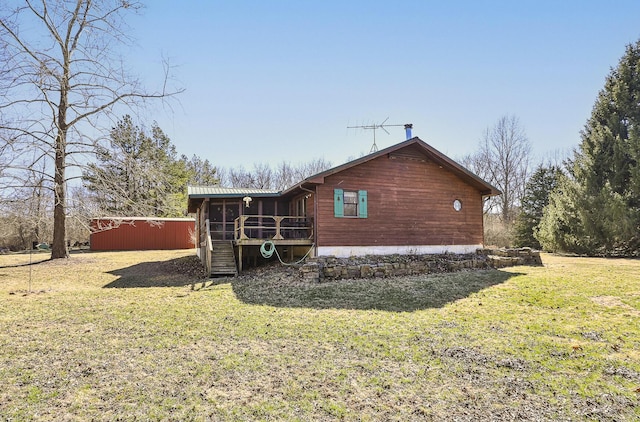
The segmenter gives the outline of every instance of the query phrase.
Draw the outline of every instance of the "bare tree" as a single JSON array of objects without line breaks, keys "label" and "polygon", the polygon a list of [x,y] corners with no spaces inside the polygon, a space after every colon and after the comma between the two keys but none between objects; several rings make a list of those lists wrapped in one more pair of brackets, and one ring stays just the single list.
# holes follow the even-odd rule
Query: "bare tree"
[{"label": "bare tree", "polygon": [[43,178],[36,172],[32,172],[28,180],[29,187],[12,190],[12,198],[6,198],[0,205],[0,213],[3,217],[0,221],[0,247],[8,247],[15,250],[29,248],[32,242],[43,243],[49,243],[51,236],[51,213],[51,209],[46,205],[51,202],[47,196],[48,192],[43,185]]},{"label": "bare tree", "polygon": [[284,161],[272,169],[268,164],[262,163],[255,163],[251,172],[242,167],[228,169],[222,168],[217,169],[220,185],[228,187],[284,190],[303,180],[308,177],[326,170],[331,167],[331,162],[322,158],[303,163],[296,166]]},{"label": "bare tree", "polygon": [[250,187],[254,187],[253,184],[254,183],[252,175],[242,166],[236,168],[232,168],[225,171],[220,171],[221,184],[226,187],[232,187],[237,188],[242,187],[246,188]]},{"label": "bare tree", "polygon": [[47,169],[40,174],[48,181],[43,184],[53,191],[53,229],[52,258],[66,257],[67,182],[81,175],[66,170],[81,165],[94,152],[102,139],[102,124],[119,107],[132,108],[144,104],[147,100],[167,98],[181,91],[167,88],[169,67],[165,67],[165,83],[156,91],[144,90],[138,80],[129,75],[117,50],[129,42],[125,20],[126,14],[140,10],[141,4],[134,0],[25,0],[0,7],[0,55],[3,59],[0,64],[0,129],[5,136],[0,148],[12,154],[11,176],[6,174],[4,187],[10,189],[28,181],[19,173],[43,166]]},{"label": "bare tree", "polygon": [[462,163],[472,171],[502,191],[502,195],[490,199],[489,207],[497,207],[503,222],[510,222],[515,215],[514,210],[520,203],[530,171],[531,153],[531,145],[517,117],[512,115],[501,117],[492,128],[487,128],[480,143],[478,152],[462,159]]},{"label": "bare tree", "polygon": [[274,185],[273,171],[269,165],[265,163],[254,163],[252,174],[253,185],[249,187],[254,187],[260,189],[272,189]]},{"label": "bare tree", "polygon": [[293,182],[298,182],[303,180],[306,178],[324,171],[332,167],[332,163],[324,158],[317,158],[307,162],[303,163],[299,165],[296,169],[296,173],[297,179]]},{"label": "bare tree", "polygon": [[274,171],[274,176],[276,183],[275,189],[284,190],[291,186],[302,179],[297,175],[295,170],[290,163],[283,161],[277,165]]},{"label": "bare tree", "polygon": [[558,148],[554,150],[549,151],[542,156],[540,162],[543,167],[555,167],[561,169],[566,168],[566,165],[570,160],[574,152],[572,148]]}]

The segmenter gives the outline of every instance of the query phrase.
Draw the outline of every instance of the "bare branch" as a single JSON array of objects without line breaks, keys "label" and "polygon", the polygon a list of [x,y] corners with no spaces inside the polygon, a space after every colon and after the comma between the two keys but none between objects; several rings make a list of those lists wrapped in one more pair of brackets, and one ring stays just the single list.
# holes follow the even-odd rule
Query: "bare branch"
[{"label": "bare branch", "polygon": [[[158,90],[144,90],[138,80],[129,76],[117,49],[130,41],[125,22],[125,14],[141,9],[140,3],[134,1],[108,0],[97,1],[91,0],[25,0],[24,4],[0,15],[0,127],[0,150],[12,154],[11,159],[3,160],[0,177],[21,180],[20,172],[33,172],[54,182],[46,187],[36,184],[39,190],[52,188],[54,209],[53,257],[66,256],[65,242],[65,223],[67,211],[67,182],[79,178],[78,172],[66,175],[67,168],[86,167],[88,158],[98,152],[105,133],[99,134],[114,118],[110,116],[117,104],[132,108],[143,106],[148,100],[164,100],[184,91],[169,86],[169,66],[164,67],[164,80]],[[1,183],[0,189],[15,195],[14,184]],[[36,164],[47,163],[44,168],[34,171]],[[27,21],[30,25],[27,31],[22,27]],[[30,160],[28,151],[33,151]]]},{"label": "bare branch", "polygon": [[499,209],[501,217],[504,222],[510,222],[514,217],[515,208],[519,205],[524,193],[524,188],[530,172],[531,152],[531,145],[517,117],[513,116],[502,116],[493,127],[486,129],[480,142],[478,153],[462,158],[462,163],[472,171],[495,186],[502,191],[502,195],[490,199],[486,204],[486,210]]}]

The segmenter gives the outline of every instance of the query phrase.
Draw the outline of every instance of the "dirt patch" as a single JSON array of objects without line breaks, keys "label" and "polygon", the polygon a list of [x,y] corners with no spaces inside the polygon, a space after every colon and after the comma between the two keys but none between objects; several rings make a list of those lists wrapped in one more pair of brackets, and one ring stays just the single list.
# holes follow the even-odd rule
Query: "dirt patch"
[{"label": "dirt patch", "polygon": [[230,282],[237,298],[245,303],[266,305],[287,308],[297,307],[323,309],[342,309],[381,310],[395,312],[408,312],[433,308],[439,308],[469,296],[492,286],[506,282],[514,273],[491,270],[389,277],[330,279],[321,283],[300,277],[296,268],[281,266],[265,266],[244,272],[238,277],[229,279],[215,280],[213,284]]},{"label": "dirt patch", "polygon": [[19,296],[36,295],[41,294],[48,293],[52,291],[52,289],[44,290],[30,290],[32,291],[22,289],[20,290],[11,291],[10,290],[9,295],[21,295]]},{"label": "dirt patch", "polygon": [[623,302],[619,297],[613,296],[598,296],[590,298],[596,304],[610,308],[616,307],[620,307],[628,311],[632,314],[636,316],[640,316],[640,311],[629,305]]},{"label": "dirt patch", "polygon": [[180,275],[198,279],[203,279],[207,277],[206,271],[203,266],[198,257],[194,255],[195,256],[188,256],[162,262],[158,266],[158,272],[160,273]]},{"label": "dirt patch", "polygon": [[205,270],[196,256],[185,256],[168,260],[143,262],[108,272],[110,274],[117,276],[117,279],[104,286],[107,288],[128,288],[151,287],[175,287],[191,285],[193,290],[196,283],[204,282],[207,279]]}]

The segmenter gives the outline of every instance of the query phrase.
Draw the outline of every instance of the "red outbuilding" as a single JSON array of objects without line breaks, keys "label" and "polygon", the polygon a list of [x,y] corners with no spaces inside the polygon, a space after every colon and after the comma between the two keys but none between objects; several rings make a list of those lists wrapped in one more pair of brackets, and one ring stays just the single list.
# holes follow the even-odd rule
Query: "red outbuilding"
[{"label": "red outbuilding", "polygon": [[105,217],[92,220],[91,225],[90,246],[92,250],[100,251],[113,250],[150,250],[173,249],[189,249],[194,247],[195,220],[190,218],[125,217]]}]

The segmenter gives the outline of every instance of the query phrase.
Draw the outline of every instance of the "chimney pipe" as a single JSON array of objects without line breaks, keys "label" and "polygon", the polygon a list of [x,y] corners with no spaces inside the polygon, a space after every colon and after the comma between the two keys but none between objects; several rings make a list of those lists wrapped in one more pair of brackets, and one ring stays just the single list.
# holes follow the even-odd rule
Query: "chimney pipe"
[{"label": "chimney pipe", "polygon": [[406,133],[406,140],[408,140],[412,138],[412,124],[405,124],[404,126]]}]

